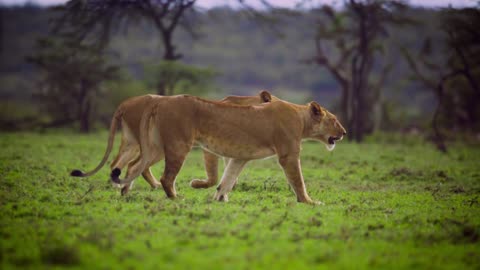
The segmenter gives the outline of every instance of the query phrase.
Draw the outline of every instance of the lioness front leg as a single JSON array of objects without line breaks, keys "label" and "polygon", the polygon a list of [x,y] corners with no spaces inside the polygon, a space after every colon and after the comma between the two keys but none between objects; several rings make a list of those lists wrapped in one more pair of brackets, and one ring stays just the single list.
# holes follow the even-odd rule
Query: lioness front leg
[{"label": "lioness front leg", "polygon": [[294,190],[298,202],[313,204],[317,204],[309,196],[307,193],[302,173],[301,168],[300,160],[298,155],[289,155],[285,156],[279,157],[279,162],[283,169],[288,181],[290,185]]},{"label": "lioness front leg", "polygon": [[247,162],[247,160],[230,159],[226,167],[220,184],[217,188],[217,191],[214,197],[215,200],[222,201],[228,201],[228,194],[232,189],[236,182],[237,178]]},{"label": "lioness front leg", "polygon": [[192,180],[190,184],[192,188],[208,188],[214,186],[218,181],[218,157],[214,154],[211,153],[206,150],[203,150],[204,154],[204,162],[205,168],[207,175],[207,180],[203,180],[197,179]]}]

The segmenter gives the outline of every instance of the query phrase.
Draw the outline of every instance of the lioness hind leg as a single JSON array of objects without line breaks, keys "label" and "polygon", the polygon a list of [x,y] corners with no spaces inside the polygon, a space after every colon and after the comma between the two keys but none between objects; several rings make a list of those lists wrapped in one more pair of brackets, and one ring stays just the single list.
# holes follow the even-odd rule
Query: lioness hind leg
[{"label": "lioness hind leg", "polygon": [[[157,153],[157,155],[148,165],[148,166],[142,173],[143,178],[149,183],[152,188],[157,188],[162,185],[161,184],[161,183],[156,180],[151,171],[150,167],[162,159],[164,158],[161,154]],[[135,166],[139,166],[141,162],[141,156],[138,156],[135,160],[130,163],[127,171],[127,175],[131,175],[130,174],[129,172],[131,167]],[[132,188],[134,180],[130,184],[126,185],[122,188],[121,193],[123,195],[127,194],[130,189]]]},{"label": "lioness hind leg", "polygon": [[142,172],[142,175],[145,180],[150,184],[151,188],[155,189],[161,186],[161,184],[160,182],[156,180],[151,171],[151,169],[150,167],[148,168]]},{"label": "lioness hind leg", "polygon": [[124,151],[119,151],[119,152],[115,160],[111,163],[110,167],[112,171],[116,169],[120,170],[120,171],[128,164],[132,162],[138,155],[138,147],[133,146],[129,146],[128,148],[121,149]]},{"label": "lioness hind leg", "polygon": [[183,144],[182,146],[176,147],[172,146],[166,147],[165,152],[165,166],[163,174],[160,181],[165,192],[168,198],[176,198],[175,182],[178,173],[181,168],[186,157],[191,148],[191,144],[187,145]]},{"label": "lioness hind leg", "polygon": [[125,184],[121,189],[121,194],[122,196],[126,195],[133,186],[134,182],[134,181],[130,182],[129,184]]},{"label": "lioness hind leg", "polygon": [[[134,160],[136,155],[138,156],[137,147],[133,146],[129,145],[131,146],[121,148],[121,150],[117,156],[117,157],[111,164],[111,173],[110,175],[111,179],[119,178],[121,174],[122,169],[128,164],[129,164]],[[128,186],[130,186],[134,183],[132,183]],[[128,190],[130,187],[126,189]]]},{"label": "lioness hind leg", "polygon": [[110,165],[110,169],[112,170],[117,169],[122,170],[126,165],[130,163],[134,160],[139,158],[139,145],[134,141],[128,140],[124,140],[122,137],[122,141],[120,145],[120,148],[117,155]]},{"label": "lioness hind leg", "polygon": [[189,185],[193,188],[208,188],[214,186],[218,181],[218,157],[214,154],[211,153],[206,150],[203,150],[204,156],[204,162],[205,168],[207,175],[207,180],[193,179]]},{"label": "lioness hind leg", "polygon": [[222,201],[228,201],[228,194],[236,183],[238,177],[240,173],[244,167],[247,162],[247,160],[230,159],[226,167],[220,184],[217,188],[217,191],[214,197],[215,200]]},{"label": "lioness hind leg", "polygon": [[[133,160],[128,163],[127,174],[126,172],[127,177],[129,174],[130,176],[131,168],[135,166],[139,166],[140,165],[136,164],[140,162],[140,157],[138,154],[137,157]],[[125,184],[121,189],[121,196],[126,195],[133,186],[134,181],[133,181],[128,184]],[[117,166],[116,168],[112,170],[111,175],[113,177],[119,177],[120,175],[120,170],[119,169]],[[119,170],[119,171],[117,171],[115,170]]]},{"label": "lioness hind leg", "polygon": [[126,125],[123,125],[121,142],[118,154],[110,166],[111,170],[116,170],[115,175],[120,176],[122,170],[126,165],[130,163],[136,158],[138,158],[139,154],[139,146],[137,142],[133,137],[133,136]]},{"label": "lioness hind leg", "polygon": [[[148,182],[153,189],[155,189],[161,186],[161,183],[156,180],[151,172],[151,171],[150,167],[145,170],[142,173],[143,178]],[[133,186],[134,181],[133,180],[130,184],[126,184],[121,190],[121,195],[126,195]]]}]

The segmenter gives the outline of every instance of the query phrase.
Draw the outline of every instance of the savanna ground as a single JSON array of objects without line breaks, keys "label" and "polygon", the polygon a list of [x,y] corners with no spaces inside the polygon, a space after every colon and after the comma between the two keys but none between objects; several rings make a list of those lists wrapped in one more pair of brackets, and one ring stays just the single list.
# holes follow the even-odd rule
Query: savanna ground
[{"label": "savanna ground", "polygon": [[[401,144],[375,141],[363,144],[341,142],[333,152],[327,152],[321,143],[304,143],[302,155],[303,171],[310,197],[325,203],[322,207],[297,203],[275,159],[251,162],[243,172],[227,203],[212,201],[214,189],[196,190],[189,187],[190,179],[205,177],[200,149],[193,150],[177,178],[178,200],[168,200],[162,189],[151,190],[143,179],[137,179],[133,190],[124,197],[107,182],[109,171],[106,167],[93,177],[82,179],[69,177],[69,171],[75,168],[92,169],[102,157],[106,143],[106,133],[90,135],[10,133],[0,135],[0,258],[2,269],[17,268],[47,268],[126,269],[226,269],[310,269],[315,268],[398,269],[480,269],[480,146],[453,144],[448,155],[440,154],[431,145],[415,140]],[[157,165],[153,173],[158,177],[164,165]]]}]

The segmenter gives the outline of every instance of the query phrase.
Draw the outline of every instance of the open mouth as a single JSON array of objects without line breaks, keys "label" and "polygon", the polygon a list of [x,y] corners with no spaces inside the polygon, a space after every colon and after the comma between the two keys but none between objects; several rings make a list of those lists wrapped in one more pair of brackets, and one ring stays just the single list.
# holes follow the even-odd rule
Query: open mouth
[{"label": "open mouth", "polygon": [[336,144],[335,143],[335,141],[342,139],[340,137],[336,137],[330,136],[328,139],[328,143],[332,145]]}]

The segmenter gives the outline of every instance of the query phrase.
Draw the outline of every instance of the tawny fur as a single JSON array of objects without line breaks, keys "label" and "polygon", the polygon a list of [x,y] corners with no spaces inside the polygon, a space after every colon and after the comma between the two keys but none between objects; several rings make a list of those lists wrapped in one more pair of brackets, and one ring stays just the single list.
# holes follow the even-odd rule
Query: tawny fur
[{"label": "tawny fur", "polygon": [[217,155],[231,158],[215,196],[216,200],[225,200],[243,166],[250,160],[265,158],[271,156],[276,155],[289,183],[295,192],[298,202],[314,203],[307,193],[302,175],[299,156],[302,139],[313,139],[321,141],[331,147],[330,139],[340,140],[346,132],[335,116],[315,102],[311,102],[307,105],[298,105],[279,100],[275,102],[254,106],[242,106],[211,101],[187,95],[160,97],[146,109],[141,121],[140,130],[141,158],[131,166],[125,180],[113,179],[118,184],[130,184],[144,169],[149,167],[153,159],[165,159],[165,169],[160,181],[168,197],[176,198],[175,183],[175,178],[183,164],[184,160],[194,143],[198,143],[206,150]]},{"label": "tawny fur", "polygon": [[[155,102],[161,96],[155,95],[145,95],[142,96],[130,98],[120,104],[116,111],[112,120],[110,129],[107,149],[101,162],[94,170],[84,173],[79,170],[72,171],[71,176],[84,177],[91,176],[100,170],[105,164],[112,149],[115,133],[118,125],[121,123],[122,129],[122,135],[121,144],[117,155],[114,159],[110,166],[113,177],[118,177],[125,166],[138,162],[139,158],[139,143],[140,131],[139,129],[141,118],[145,109],[151,104]],[[204,155],[205,167],[207,174],[207,180],[201,180],[195,179],[191,182],[191,186],[195,188],[207,188],[215,185],[218,181],[218,157],[215,155],[205,150]],[[226,97],[219,102],[224,103],[230,103],[244,105],[254,105],[277,100],[279,99],[273,96],[267,91],[261,91],[257,96],[230,96]],[[158,182],[152,174],[149,166],[142,173],[143,178],[149,183],[152,188],[156,188],[160,186],[160,182]],[[132,186],[133,182],[128,185],[124,185],[121,191],[122,195],[126,194]],[[159,159],[152,157],[150,164],[155,164]]]}]

